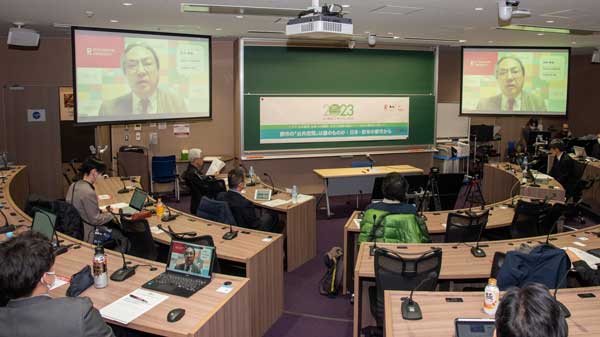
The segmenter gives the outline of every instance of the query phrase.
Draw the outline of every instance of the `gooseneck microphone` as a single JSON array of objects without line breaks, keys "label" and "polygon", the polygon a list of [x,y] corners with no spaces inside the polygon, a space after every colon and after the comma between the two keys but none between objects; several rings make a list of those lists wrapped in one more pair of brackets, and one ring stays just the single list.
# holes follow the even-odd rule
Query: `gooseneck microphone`
[{"label": "gooseneck microphone", "polygon": [[[569,273],[569,269],[567,269],[559,280],[561,281],[556,283],[554,292],[553,296],[554,298],[565,318],[569,318],[571,315],[570,311],[562,302],[558,301],[556,297],[558,292],[559,286],[565,280]],[[557,281],[559,281],[558,279],[557,277]]]},{"label": "gooseneck microphone", "polygon": [[161,218],[161,221],[165,222],[169,222],[175,220],[178,216],[180,214],[172,214],[170,209],[165,203],[164,205],[168,214],[164,214]]},{"label": "gooseneck microphone", "polygon": [[16,230],[16,226],[10,224],[7,217],[6,216],[2,210],[2,206],[0,204],[0,213],[4,219],[5,223],[5,225],[1,227],[0,228],[0,234],[4,234],[10,232],[14,232],[12,231]]},{"label": "gooseneck microphone", "polygon": [[272,195],[275,195],[279,192],[277,191],[276,191],[272,176],[269,174],[265,172],[264,175],[265,176],[269,178],[271,186],[272,191]]},{"label": "gooseneck microphone", "polygon": [[121,177],[120,179],[123,185],[123,188],[117,191],[117,193],[122,194],[128,193],[130,191],[127,188],[126,183],[125,185],[125,180],[129,180],[129,177]]},{"label": "gooseneck microphone", "polygon": [[110,279],[117,282],[121,282],[135,275],[135,269],[137,269],[133,266],[128,266],[125,258],[125,254],[121,251],[121,254],[123,262],[122,268],[118,269],[114,272],[111,274]]},{"label": "gooseneck microphone", "polygon": [[417,286],[412,289],[409,298],[403,298],[401,308],[402,316],[403,320],[418,320],[422,319],[422,313],[419,305],[417,302],[413,301],[413,297],[414,291],[420,289],[425,283],[433,280],[437,278],[437,273],[433,272],[430,272],[427,277],[420,282]]},{"label": "gooseneck microphone", "polygon": [[229,231],[224,234],[222,238],[225,240],[231,240],[238,236],[238,231],[234,231],[233,228],[232,224],[230,222],[229,227]]},{"label": "gooseneck microphone", "polygon": [[367,154],[365,155],[367,159],[370,163],[370,168],[372,171],[374,164],[375,166],[375,160],[369,155],[371,154]]}]

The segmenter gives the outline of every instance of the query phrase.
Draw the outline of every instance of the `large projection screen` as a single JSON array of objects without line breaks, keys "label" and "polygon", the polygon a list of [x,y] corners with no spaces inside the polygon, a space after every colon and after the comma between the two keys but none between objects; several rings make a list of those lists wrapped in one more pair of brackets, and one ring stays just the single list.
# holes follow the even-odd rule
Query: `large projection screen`
[{"label": "large projection screen", "polygon": [[72,27],[73,73],[75,100],[75,113],[77,123],[109,124],[163,120],[211,118],[211,37],[189,35]]},{"label": "large projection screen", "polygon": [[565,116],[567,112],[570,52],[570,48],[504,48],[464,47],[462,51],[462,62],[461,114],[472,115],[527,115],[550,116]]}]

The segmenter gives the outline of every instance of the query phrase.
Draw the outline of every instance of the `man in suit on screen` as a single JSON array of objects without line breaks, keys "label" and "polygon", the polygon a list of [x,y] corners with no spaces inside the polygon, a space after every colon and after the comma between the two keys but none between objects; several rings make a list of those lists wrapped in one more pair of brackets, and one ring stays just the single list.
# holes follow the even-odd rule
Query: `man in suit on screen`
[{"label": "man in suit on screen", "polygon": [[145,44],[139,43],[134,43],[127,46],[123,53],[121,60],[122,69],[127,79],[131,92],[117,98],[103,102],[99,111],[99,116],[110,116],[119,115],[123,116],[152,114],[183,113],[187,112],[185,104],[181,97],[158,87],[160,63],[157,55],[153,48]]},{"label": "man in suit on screen", "polygon": [[494,96],[481,99],[477,107],[478,111],[502,111],[506,112],[515,111],[524,111],[541,112],[547,110],[543,99],[537,95],[529,92],[523,89],[525,74],[525,68],[522,62],[517,58],[513,56],[507,56],[501,58],[497,61],[495,74],[498,86],[501,92],[499,95]]}]

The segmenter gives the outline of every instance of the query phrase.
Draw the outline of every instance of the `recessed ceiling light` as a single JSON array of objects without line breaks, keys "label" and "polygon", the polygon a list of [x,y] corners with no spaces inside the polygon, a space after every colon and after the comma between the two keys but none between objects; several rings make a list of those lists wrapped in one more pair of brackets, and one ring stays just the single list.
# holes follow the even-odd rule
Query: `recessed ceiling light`
[{"label": "recessed ceiling light", "polygon": [[224,29],[220,28],[216,28],[216,31],[221,31]]},{"label": "recessed ceiling light", "polygon": [[578,43],[575,41],[573,41],[572,44],[574,44],[574,45]]},{"label": "recessed ceiling light", "polygon": [[348,4],[343,4],[342,7],[344,8],[348,8],[351,6]]},{"label": "recessed ceiling light", "polygon": [[553,20],[547,20],[546,23],[551,23],[549,24],[556,22]]},{"label": "recessed ceiling light", "polygon": [[462,39],[458,41],[460,42],[458,43],[463,43],[467,42],[467,40]]},{"label": "recessed ceiling light", "polygon": [[475,10],[478,11],[482,11],[485,9],[481,7],[476,7]]},{"label": "recessed ceiling light", "polygon": [[493,40],[489,40],[488,43],[493,43],[494,41]]},{"label": "recessed ceiling light", "polygon": [[236,18],[238,19],[242,19],[245,17],[242,15],[237,15]]},{"label": "recessed ceiling light", "polygon": [[537,33],[538,36],[542,36],[545,34],[543,33]]},{"label": "recessed ceiling light", "polygon": [[395,33],[391,32],[386,33],[389,35],[393,35]]},{"label": "recessed ceiling light", "polygon": [[394,36],[393,39],[400,39],[400,37],[398,36]]},{"label": "recessed ceiling light", "polygon": [[134,4],[127,2],[122,3],[123,6],[131,6]]},{"label": "recessed ceiling light", "polygon": [[112,23],[117,23],[120,21],[112,19],[109,21]]}]

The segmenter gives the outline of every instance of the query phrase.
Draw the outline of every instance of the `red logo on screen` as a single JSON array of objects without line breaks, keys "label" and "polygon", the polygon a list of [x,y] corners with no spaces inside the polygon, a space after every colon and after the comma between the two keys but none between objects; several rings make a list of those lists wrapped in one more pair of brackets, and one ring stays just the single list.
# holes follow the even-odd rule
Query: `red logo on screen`
[{"label": "red logo on screen", "polygon": [[78,34],[76,37],[76,67],[105,68],[120,68],[120,58],[124,48],[124,40],[122,37],[110,36],[105,36]]},{"label": "red logo on screen", "polygon": [[498,57],[497,52],[465,52],[463,59],[463,75],[482,75],[487,76],[494,75],[495,67]]}]

